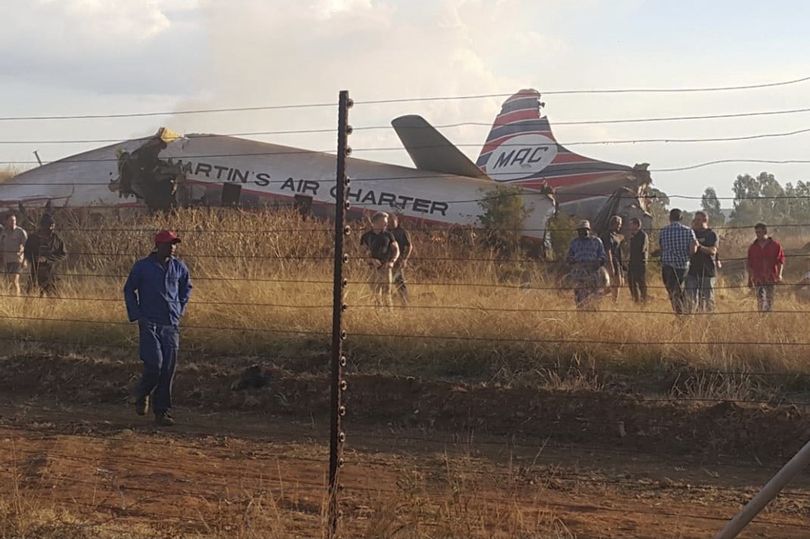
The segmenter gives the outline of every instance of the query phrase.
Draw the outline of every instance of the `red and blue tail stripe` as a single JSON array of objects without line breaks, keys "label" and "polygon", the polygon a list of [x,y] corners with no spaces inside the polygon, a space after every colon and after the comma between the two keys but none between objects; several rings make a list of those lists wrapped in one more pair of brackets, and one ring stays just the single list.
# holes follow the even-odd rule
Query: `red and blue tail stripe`
[{"label": "red and blue tail stripe", "polygon": [[632,167],[595,160],[570,151],[556,141],[547,117],[540,115],[540,93],[532,89],[526,89],[518,92],[506,100],[492,127],[476,164],[495,181],[515,183],[525,187],[539,187],[545,184],[563,191],[581,188],[591,184],[598,184],[602,193],[614,185],[620,187],[626,183],[633,171]]}]

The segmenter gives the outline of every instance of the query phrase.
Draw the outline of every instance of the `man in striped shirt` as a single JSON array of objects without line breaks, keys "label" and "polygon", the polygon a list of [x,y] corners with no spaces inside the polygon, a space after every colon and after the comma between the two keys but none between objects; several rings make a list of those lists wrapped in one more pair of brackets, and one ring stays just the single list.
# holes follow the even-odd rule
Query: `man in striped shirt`
[{"label": "man in striped shirt", "polygon": [[681,209],[672,209],[669,216],[670,224],[662,229],[659,235],[659,242],[661,249],[662,277],[670,299],[674,313],[683,314],[685,310],[684,285],[691,256],[696,253],[699,245],[694,231],[681,223],[682,213]]},{"label": "man in striped shirt", "polygon": [[575,299],[577,309],[587,309],[592,308],[594,298],[604,286],[600,279],[603,268],[607,262],[607,256],[602,241],[597,237],[591,235],[591,227],[589,221],[583,220],[577,226],[577,237],[571,242],[566,260],[571,267],[570,277],[573,283]]}]

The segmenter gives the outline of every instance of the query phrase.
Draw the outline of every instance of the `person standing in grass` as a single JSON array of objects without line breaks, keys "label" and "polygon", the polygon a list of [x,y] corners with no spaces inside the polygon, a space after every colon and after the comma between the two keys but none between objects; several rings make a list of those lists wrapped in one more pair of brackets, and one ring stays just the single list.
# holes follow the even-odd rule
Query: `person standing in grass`
[{"label": "person standing in grass", "polygon": [[67,255],[63,241],[55,231],[55,220],[51,214],[45,213],[42,217],[37,231],[27,238],[24,248],[24,256],[31,269],[31,280],[29,284],[29,292],[35,289],[39,290],[42,296],[55,296],[57,292],[57,278],[56,269],[59,262],[65,259]]},{"label": "person standing in grass", "polygon": [[138,415],[146,415],[154,393],[153,409],[156,423],[162,426],[170,426],[176,423],[171,413],[172,403],[172,388],[179,347],[180,321],[186,311],[192,288],[190,274],[186,264],[175,256],[177,245],[181,240],[175,233],[165,230],[154,235],[155,249],[151,254],[135,263],[124,286],[124,297],[129,320],[138,322],[139,332],[139,351],[143,366],[142,377],[135,391],[135,410]]},{"label": "person standing in grass", "polygon": [[15,213],[11,212],[6,216],[0,237],[0,248],[2,248],[2,257],[3,270],[6,274],[16,296],[20,296],[21,292],[20,287],[20,275],[24,269],[25,261],[24,252],[28,236],[26,232],[23,228],[17,226],[17,218]]},{"label": "person standing in grass", "polygon": [[371,219],[372,229],[363,234],[360,240],[361,245],[368,250],[369,258],[367,259],[371,272],[370,286],[375,299],[375,303],[379,306],[392,307],[391,289],[392,285],[392,270],[400,255],[398,244],[394,235],[387,230],[388,222],[388,214],[384,212],[376,212]]},{"label": "person standing in grass", "polygon": [[627,274],[628,276],[628,283],[633,301],[637,303],[646,303],[647,299],[647,289],[646,274],[648,255],[648,235],[642,228],[640,219],[634,217],[629,220],[630,239],[629,240],[629,257]]},{"label": "person standing in grass", "polygon": [[601,283],[600,275],[608,259],[602,241],[597,237],[591,235],[591,227],[589,221],[584,220],[579,222],[576,229],[577,237],[573,239],[570,245],[567,257],[568,264],[572,266],[570,274],[574,289],[574,296],[577,309],[586,309],[592,306],[593,298],[603,287],[604,283]]},{"label": "person standing in grass", "polygon": [[714,288],[717,268],[716,259],[718,248],[718,236],[709,226],[708,216],[706,212],[696,211],[692,227],[699,244],[697,251],[691,256],[686,283],[686,295],[690,312],[698,312],[709,313],[715,310],[715,299]]},{"label": "person standing in grass", "polygon": [[756,236],[755,240],[748,250],[747,257],[748,287],[754,289],[757,300],[757,304],[759,312],[768,312],[773,309],[775,286],[783,282],[783,269],[785,262],[785,255],[780,243],[769,236],[766,223],[757,223],[754,228]]},{"label": "person standing in grass", "polygon": [[659,242],[661,249],[662,277],[673,309],[676,314],[683,314],[685,310],[684,285],[689,265],[690,257],[697,252],[698,242],[693,230],[681,223],[682,213],[680,209],[672,209],[669,216],[670,224],[662,229],[659,236]]},{"label": "person standing in grass", "polygon": [[400,255],[393,267],[393,284],[399,295],[402,305],[408,305],[408,292],[405,274],[405,270],[408,260],[412,253],[413,249],[410,235],[408,231],[402,227],[399,217],[396,213],[391,213],[390,218],[392,227],[391,231],[396,241]]},{"label": "person standing in grass", "polygon": [[607,256],[607,267],[611,282],[611,289],[614,302],[618,300],[619,291],[623,284],[623,280],[624,264],[622,259],[620,231],[623,223],[621,216],[615,215],[610,218],[607,232],[600,237]]}]

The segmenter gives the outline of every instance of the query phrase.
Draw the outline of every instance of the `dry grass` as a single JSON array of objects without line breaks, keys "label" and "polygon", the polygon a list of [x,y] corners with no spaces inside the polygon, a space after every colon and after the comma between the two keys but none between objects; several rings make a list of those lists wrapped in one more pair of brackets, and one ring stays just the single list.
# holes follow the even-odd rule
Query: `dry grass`
[{"label": "dry grass", "polygon": [[[82,497],[91,501],[58,500],[59,489],[54,485],[54,499],[32,487],[39,481],[38,476],[25,473],[26,466],[12,453],[12,459],[4,467],[0,489],[0,539],[63,539],[176,537],[190,539],[215,539],[223,537],[238,539],[269,539],[293,537],[316,537],[324,534],[326,498],[321,501],[320,511],[309,502],[302,506],[282,488],[273,493],[269,487],[223,488],[202,497],[190,496],[182,508],[183,519],[158,518],[128,492],[126,499],[88,491]],[[543,506],[543,488],[534,488],[530,498],[512,486],[523,482],[523,478],[507,474],[495,488],[492,478],[471,472],[475,465],[472,460],[446,458],[425,469],[401,469],[395,491],[357,491],[344,494],[342,504],[347,515],[341,520],[341,531],[347,536],[380,539],[479,538],[506,538],[569,539],[575,537],[564,522]]]},{"label": "dry grass", "polygon": [[[558,289],[558,267],[533,260],[480,261],[498,257],[469,231],[415,233],[417,249],[410,271],[413,309],[376,310],[366,285],[355,283],[367,279],[356,242],[359,234],[350,235],[346,323],[354,367],[360,370],[470,378],[496,382],[572,386],[600,384],[594,373],[607,369],[628,374],[684,367],[734,371],[808,372],[808,367],[794,342],[805,342],[804,314],[753,315],[754,301],[747,290],[731,289],[719,291],[719,311],[749,311],[743,314],[678,319],[670,315],[663,289],[653,289],[654,300],[640,314],[608,311],[637,311],[625,293],[617,305],[604,299],[598,313],[573,313],[572,292]],[[63,266],[62,297],[98,298],[98,302],[1,297],[0,316],[44,319],[8,320],[0,331],[1,336],[133,347],[136,331],[127,322],[120,291],[131,262],[149,252],[151,232],[164,226],[182,230],[184,240],[180,254],[191,267],[195,289],[184,332],[185,348],[206,354],[262,354],[288,361],[326,351],[331,323],[331,243],[328,223],[282,213],[257,213],[192,210],[169,217],[64,215],[57,216],[71,256]],[[784,295],[779,300],[779,310],[798,310],[807,308]],[[650,284],[660,288],[658,274],[651,268]],[[69,275],[102,273],[113,277],[91,278]],[[783,343],[775,346],[757,346],[760,341]],[[519,286],[527,277],[533,289]],[[92,321],[101,323],[61,322],[51,320]],[[375,339],[374,334],[394,335]],[[743,344],[711,344],[730,341]],[[431,336],[455,337],[435,340]]]}]

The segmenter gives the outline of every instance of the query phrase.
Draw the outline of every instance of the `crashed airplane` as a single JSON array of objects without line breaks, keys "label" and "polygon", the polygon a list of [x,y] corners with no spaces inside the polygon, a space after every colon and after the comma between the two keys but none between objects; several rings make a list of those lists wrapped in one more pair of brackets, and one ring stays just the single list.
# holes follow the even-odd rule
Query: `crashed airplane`
[{"label": "crashed airplane", "polygon": [[[524,220],[524,236],[543,241],[547,223],[558,207],[571,214],[599,220],[600,214],[636,215],[647,219],[645,192],[651,181],[645,166],[630,167],[597,161],[572,153],[555,140],[547,118],[541,115],[540,94],[534,90],[522,90],[504,102],[476,164],[420,116],[409,115],[391,122],[416,167],[412,168],[348,157],[347,170],[351,180],[347,195],[353,211],[396,210],[407,219],[443,225],[477,225],[483,211],[480,201],[493,193],[498,185],[519,185],[528,217]],[[0,204],[10,207],[48,204],[53,207],[132,206],[158,211],[180,206],[215,205],[255,207],[284,204],[327,213],[335,204],[335,155],[228,136],[203,134],[180,136],[162,127],[155,136],[126,141],[65,158],[22,173],[0,186]]]}]

